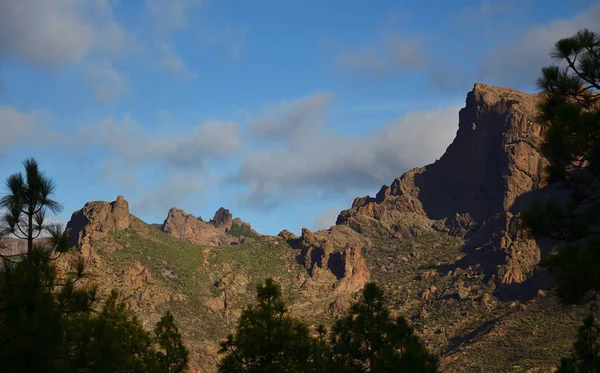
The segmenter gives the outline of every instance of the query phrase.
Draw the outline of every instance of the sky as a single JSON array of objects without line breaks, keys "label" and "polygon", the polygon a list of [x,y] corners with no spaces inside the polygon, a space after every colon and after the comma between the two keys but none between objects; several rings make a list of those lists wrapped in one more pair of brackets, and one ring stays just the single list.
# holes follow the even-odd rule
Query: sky
[{"label": "sky", "polygon": [[541,68],[553,61],[547,56],[555,42],[585,27],[600,31],[600,1],[508,0],[405,1],[389,0],[237,0],[0,0],[0,179],[20,170],[23,159],[33,156],[58,185],[55,197],[65,208],[55,219],[64,222],[88,201],[114,201],[117,195],[125,195],[132,213],[148,223],[161,223],[172,206],[208,220],[221,205],[262,233],[276,234],[284,228],[298,234],[303,226],[312,230],[330,227],[341,210],[350,207],[355,197],[372,195],[411,168],[434,162],[452,141],[458,128],[458,112],[476,81],[535,93],[535,81]]}]

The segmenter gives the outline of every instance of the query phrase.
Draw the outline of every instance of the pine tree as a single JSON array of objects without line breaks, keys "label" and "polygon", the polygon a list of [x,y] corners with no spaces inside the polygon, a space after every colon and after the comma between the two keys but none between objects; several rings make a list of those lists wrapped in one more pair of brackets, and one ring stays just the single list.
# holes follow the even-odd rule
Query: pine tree
[{"label": "pine tree", "polygon": [[257,304],[248,306],[243,312],[239,320],[235,335],[229,335],[226,341],[222,342],[220,353],[225,355],[219,365],[219,372],[263,372],[267,373],[284,372],[309,372],[312,367],[310,360],[311,342],[307,326],[290,317],[287,309],[281,298],[281,288],[270,278],[257,287]]},{"label": "pine tree", "polygon": [[2,218],[4,225],[2,235],[11,234],[18,238],[27,240],[27,254],[32,253],[34,240],[46,230],[45,220],[48,212],[56,214],[62,212],[62,206],[51,198],[56,188],[53,180],[41,171],[35,158],[28,158],[23,163],[25,175],[19,172],[7,177],[6,184],[9,193],[0,199],[0,207],[6,210]]},{"label": "pine tree", "polygon": [[158,363],[162,372],[183,372],[187,369],[187,365],[189,360],[189,352],[183,343],[181,335],[178,328],[175,324],[174,316],[168,310],[157,324],[155,330],[156,340],[162,350],[157,353]]},{"label": "pine tree", "polygon": [[48,251],[35,245],[26,259],[16,263],[5,261],[0,274],[0,359],[3,363],[3,372],[68,372],[70,368],[71,354],[79,343],[78,337],[71,327],[80,323],[81,319],[87,318],[96,298],[96,288],[76,289],[75,283],[81,275],[82,268],[80,264],[74,272],[76,277],[68,277],[58,278],[54,264]]},{"label": "pine tree", "polygon": [[579,329],[577,341],[574,343],[572,357],[561,359],[561,365],[557,373],[600,373],[600,326],[596,321],[594,315],[591,314],[583,320],[583,324]]},{"label": "pine tree", "polygon": [[543,68],[537,85],[543,92],[544,98],[540,106],[540,120],[547,128],[541,149],[544,156],[549,160],[548,173],[550,184],[565,191],[568,196],[564,201],[555,200],[545,205],[534,204],[531,210],[522,215],[523,221],[533,237],[549,236],[564,243],[559,250],[542,261],[541,265],[554,273],[557,280],[557,294],[567,302],[588,302],[600,288],[600,203],[600,35],[588,30],[582,30],[573,36],[557,41],[552,55],[559,64]]},{"label": "pine tree", "polygon": [[[98,315],[93,311],[97,298],[96,286],[82,287],[77,284],[85,275],[83,260],[74,258],[68,272],[59,274],[55,262],[62,253],[66,252],[70,245],[69,233],[59,225],[44,225],[45,211],[60,212],[60,204],[48,198],[54,191],[54,183],[39,170],[35,161],[30,159],[25,161],[26,179],[20,173],[8,177],[9,194],[0,200],[0,206],[8,210],[2,218],[7,227],[4,233],[22,234],[28,241],[28,251],[24,255],[0,256],[2,267],[0,271],[0,363],[2,372],[14,373],[137,372],[163,373],[172,372],[183,372],[187,367],[187,350],[183,345],[172,315],[168,312],[156,326],[156,340],[144,329],[138,319],[125,309],[125,305],[117,300],[119,295],[114,290]],[[40,241],[32,241],[44,231],[49,234]],[[163,351],[158,352],[153,348],[156,341]]]},{"label": "pine tree", "polygon": [[414,372],[424,373],[437,371],[437,358],[430,354],[403,317],[399,317],[394,321],[390,316],[389,311],[384,303],[383,290],[374,283],[369,283],[364,286],[361,300],[352,305],[346,317],[339,319],[333,327],[330,340],[333,355],[334,367],[337,372]]},{"label": "pine tree", "polygon": [[116,372],[139,372],[150,371],[156,367],[155,353],[152,347],[153,340],[150,335],[141,325],[137,317],[131,315],[126,311],[124,303],[118,301],[118,293],[113,290],[98,317],[90,318],[84,325],[79,352],[80,370],[85,371],[102,373]]}]

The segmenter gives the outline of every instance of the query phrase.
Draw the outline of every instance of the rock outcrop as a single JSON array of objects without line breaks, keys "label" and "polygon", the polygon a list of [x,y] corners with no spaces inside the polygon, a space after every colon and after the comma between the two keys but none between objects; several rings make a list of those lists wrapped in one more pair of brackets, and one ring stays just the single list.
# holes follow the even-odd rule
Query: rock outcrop
[{"label": "rock outcrop", "polygon": [[[336,223],[347,225],[360,232],[406,236],[431,229],[444,230],[450,234],[467,238],[472,245],[483,245],[496,253],[497,262],[491,263],[499,284],[523,283],[539,259],[540,251],[535,242],[529,240],[517,229],[518,213],[528,206],[531,199],[527,197],[544,186],[544,169],[547,162],[539,150],[544,127],[536,121],[538,96],[477,83],[467,97],[465,107],[459,112],[459,127],[455,138],[442,157],[433,164],[408,171],[389,186],[383,186],[376,196],[357,198],[350,209],[341,212]],[[476,234],[485,227],[486,234]],[[494,235],[494,242],[487,242]]]},{"label": "rock outcrop", "polygon": [[209,222],[217,228],[223,229],[231,228],[233,221],[232,215],[228,209],[221,207],[216,212],[213,219]]},{"label": "rock outcrop", "polygon": [[336,292],[355,292],[361,289],[370,277],[365,260],[362,256],[362,249],[370,245],[369,240],[346,226],[334,226],[325,231],[312,232],[304,227],[300,238],[287,231],[280,232],[279,236],[287,240],[291,247],[297,251],[297,262],[308,270],[311,280],[304,285],[325,287]]},{"label": "rock outcrop", "polygon": [[219,229],[213,224],[201,221],[191,214],[188,214],[183,210],[176,208],[170,208],[168,215],[164,222],[161,230],[166,233],[176,238],[184,240],[201,245],[211,246],[228,245],[239,242],[239,239],[226,234],[223,229]]},{"label": "rock outcrop", "polygon": [[242,243],[253,239],[242,235],[236,236],[229,234],[229,230],[232,228],[233,224],[246,228],[255,235],[259,235],[251,228],[250,224],[244,222],[239,218],[233,218],[229,210],[221,207],[209,222],[204,222],[193,215],[177,208],[171,208],[166,219],[160,228],[164,232],[176,238],[184,240],[201,245],[210,246],[229,245]]},{"label": "rock outcrop", "polygon": [[148,229],[146,224],[134,216],[129,213],[129,204],[120,194],[114,202],[96,201],[86,203],[83,208],[73,213],[66,227],[70,232],[72,245],[77,247],[84,255],[94,259],[95,255],[92,246],[95,240],[106,237],[109,232],[131,228],[140,231],[144,231]]}]

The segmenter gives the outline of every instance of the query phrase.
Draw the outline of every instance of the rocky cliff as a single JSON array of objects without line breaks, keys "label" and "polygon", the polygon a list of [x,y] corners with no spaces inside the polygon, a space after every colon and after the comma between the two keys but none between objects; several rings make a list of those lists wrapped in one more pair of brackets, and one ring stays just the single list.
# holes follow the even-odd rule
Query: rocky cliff
[{"label": "rocky cliff", "polygon": [[239,218],[233,218],[229,210],[221,208],[216,212],[214,218],[209,222],[205,222],[179,208],[172,207],[169,211],[167,217],[161,226],[157,224],[147,225],[129,212],[129,204],[122,196],[118,196],[114,202],[96,201],[86,203],[83,208],[73,213],[67,227],[70,231],[73,246],[77,246],[79,250],[87,256],[94,256],[92,248],[94,240],[106,237],[109,232],[119,231],[130,228],[143,233],[152,227],[157,228],[170,236],[200,245],[211,246],[239,244],[253,239],[242,235],[234,236],[227,233],[233,224],[247,228],[250,234],[258,236],[248,223],[244,222]]},{"label": "rocky cliff", "polygon": [[296,253],[296,261],[308,271],[310,278],[303,287],[322,287],[327,291],[332,291],[338,293],[353,293],[359,291],[369,279],[369,272],[365,261],[362,255],[363,248],[371,245],[369,240],[345,226],[335,226],[325,231],[312,232],[304,227],[300,238],[287,231],[283,231],[278,235],[285,239]]},{"label": "rocky cliff", "polygon": [[147,230],[148,226],[129,212],[129,203],[120,194],[114,202],[96,201],[86,203],[83,208],[73,213],[70,220],[67,224],[66,229],[70,230],[71,241],[72,245],[77,247],[83,254],[93,260],[96,254],[93,249],[95,241],[106,237],[109,232],[123,230],[129,228],[143,232]]},{"label": "rocky cliff", "polygon": [[535,242],[527,240],[518,227],[517,214],[529,205],[528,195],[544,186],[544,169],[546,162],[539,150],[543,126],[536,121],[537,96],[509,89],[477,84],[467,96],[466,105],[459,113],[458,131],[454,140],[441,158],[431,165],[410,170],[387,186],[383,186],[374,198],[369,196],[355,199],[351,208],[340,213],[337,222],[369,235],[375,233],[398,237],[404,237],[435,229],[445,231],[456,236],[466,237],[471,246],[483,246],[489,256],[483,259],[492,262],[480,264],[490,268],[489,276],[493,276],[501,284],[519,283],[525,281],[540,258],[540,251]]},{"label": "rocky cliff", "polygon": [[177,238],[201,245],[209,246],[228,245],[243,243],[252,239],[251,237],[240,234],[235,236],[228,233],[233,224],[246,228],[251,236],[258,236],[258,233],[251,229],[250,224],[244,222],[239,218],[233,219],[232,215],[229,210],[221,207],[209,222],[202,221],[193,215],[177,208],[170,208],[168,215],[160,229],[167,234]]}]

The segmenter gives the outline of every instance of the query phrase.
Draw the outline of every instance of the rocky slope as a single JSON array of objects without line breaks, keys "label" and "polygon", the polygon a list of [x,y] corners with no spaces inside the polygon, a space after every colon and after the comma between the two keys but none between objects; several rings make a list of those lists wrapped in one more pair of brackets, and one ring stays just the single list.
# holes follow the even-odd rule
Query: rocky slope
[{"label": "rocky slope", "polygon": [[[203,371],[214,371],[217,341],[233,328],[242,308],[252,300],[255,285],[269,275],[281,283],[291,311],[313,325],[326,322],[345,311],[366,281],[373,280],[385,287],[393,313],[408,316],[429,347],[441,354],[445,371],[524,371],[552,366],[569,343],[582,310],[570,310],[572,317],[565,319],[563,309],[543,293],[549,284],[535,266],[550,244],[528,240],[519,227],[518,215],[533,199],[544,198],[544,160],[538,151],[543,128],[536,120],[536,96],[476,83],[460,112],[457,136],[442,157],[433,164],[408,171],[389,186],[383,186],[375,197],[358,197],[350,208],[340,213],[335,227],[314,233],[304,228],[300,237],[283,230],[277,237],[262,236],[222,207],[208,223],[174,207],[160,227],[147,225],[129,213],[127,202],[120,196],[113,202],[90,202],[74,214],[70,222],[74,243],[89,260],[105,291],[115,286],[148,326],[167,308],[174,310],[195,363]],[[539,348],[553,329],[562,331],[550,346]],[[529,320],[499,345],[498,336],[506,336],[519,320]]]}]

